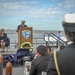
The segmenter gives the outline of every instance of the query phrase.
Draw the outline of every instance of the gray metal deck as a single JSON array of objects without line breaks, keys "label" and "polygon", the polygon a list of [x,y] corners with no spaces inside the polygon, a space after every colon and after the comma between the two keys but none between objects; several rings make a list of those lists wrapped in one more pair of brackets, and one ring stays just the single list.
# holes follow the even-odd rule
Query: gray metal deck
[{"label": "gray metal deck", "polygon": [[[19,66],[21,67],[12,67],[12,75],[24,75],[24,66]],[[3,68],[3,75],[6,75],[6,68]]]},{"label": "gray metal deck", "polygon": [[[12,67],[12,75],[24,75],[24,66],[19,66],[17,67]],[[16,54],[17,50],[18,49],[10,49],[7,51],[6,49],[5,52],[1,52],[0,53],[3,54],[11,54],[9,55],[14,54]],[[3,71],[3,75],[6,75],[6,68],[4,66]],[[1,51],[1,48],[0,50]]]},{"label": "gray metal deck", "polygon": [[[25,68],[24,64],[23,66],[12,67],[12,75],[24,75],[24,66]],[[0,52],[2,54],[16,54],[16,53],[18,49],[14,49],[16,48],[12,49],[9,49],[7,52],[5,49],[5,52]],[[3,71],[3,75],[6,75],[6,70],[4,66]],[[53,50],[58,50],[56,48]],[[0,49],[0,51],[1,51],[1,50]]]}]

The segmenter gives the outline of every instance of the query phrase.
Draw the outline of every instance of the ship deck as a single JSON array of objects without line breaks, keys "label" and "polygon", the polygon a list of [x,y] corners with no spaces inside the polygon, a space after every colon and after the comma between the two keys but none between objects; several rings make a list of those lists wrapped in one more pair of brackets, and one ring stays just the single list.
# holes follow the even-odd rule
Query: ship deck
[{"label": "ship deck", "polygon": [[[12,75],[24,75],[24,66],[20,66],[18,67],[12,67]],[[4,66],[3,71],[3,75],[6,75],[6,68]]]},{"label": "ship deck", "polygon": [[[12,75],[24,75],[24,65],[22,66],[13,66],[12,69]],[[9,55],[14,54],[16,54],[17,50],[18,49],[10,49],[7,51],[6,49],[5,52],[1,52],[1,48],[0,50],[0,53],[4,55],[8,55],[9,53]],[[3,67],[3,75],[6,75],[6,67],[7,66]]]},{"label": "ship deck", "polygon": [[[13,66],[12,69],[12,75],[24,75],[24,69],[25,65],[21,66]],[[13,54],[17,54],[16,53],[18,49],[17,49],[13,48],[15,49],[10,49],[7,51],[6,49],[5,52],[1,52],[1,48],[0,51],[0,53],[4,55],[8,55],[9,53],[9,55]],[[7,68],[3,67],[3,75],[6,75],[6,69]],[[55,50],[56,50],[56,49],[55,48]]]}]

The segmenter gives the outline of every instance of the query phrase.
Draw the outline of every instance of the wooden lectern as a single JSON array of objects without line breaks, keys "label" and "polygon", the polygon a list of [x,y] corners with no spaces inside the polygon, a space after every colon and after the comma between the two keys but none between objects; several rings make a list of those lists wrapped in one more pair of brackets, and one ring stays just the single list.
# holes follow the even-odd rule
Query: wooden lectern
[{"label": "wooden lectern", "polygon": [[21,48],[21,44],[25,42],[28,42],[32,44],[32,37],[33,39],[32,34],[33,34],[32,31],[32,27],[29,27],[25,28],[20,28],[19,32],[18,33],[18,48]]}]

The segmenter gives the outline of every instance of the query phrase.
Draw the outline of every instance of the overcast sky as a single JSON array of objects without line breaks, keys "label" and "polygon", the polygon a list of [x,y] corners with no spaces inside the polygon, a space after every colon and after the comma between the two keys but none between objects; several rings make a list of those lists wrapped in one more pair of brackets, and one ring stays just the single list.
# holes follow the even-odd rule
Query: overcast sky
[{"label": "overcast sky", "polygon": [[0,0],[0,28],[11,29],[16,29],[19,24],[20,24],[22,19],[26,20],[26,25],[30,26],[28,27],[33,27],[34,30],[60,30],[64,29],[62,27],[62,22],[64,19],[64,15],[71,12],[75,12],[75,0]]}]

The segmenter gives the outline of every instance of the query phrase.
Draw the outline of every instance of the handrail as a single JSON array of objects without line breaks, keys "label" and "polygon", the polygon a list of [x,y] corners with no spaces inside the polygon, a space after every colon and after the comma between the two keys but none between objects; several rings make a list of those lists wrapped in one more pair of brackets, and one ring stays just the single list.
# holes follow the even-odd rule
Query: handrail
[{"label": "handrail", "polygon": [[52,33],[48,34],[51,35],[51,34],[59,40],[60,40],[65,43],[61,38]]},{"label": "handrail", "polygon": [[[46,33],[44,35],[44,40],[45,42],[49,42],[53,45],[53,42],[49,41],[49,35],[50,34]],[[46,41],[45,38],[46,37],[48,37],[48,40]]]},{"label": "handrail", "polygon": [[52,33],[50,33],[49,36],[53,37],[53,38],[63,44],[64,44],[68,43],[64,41],[60,38],[54,34]]},{"label": "handrail", "polygon": [[[35,43],[35,47],[34,48],[41,44],[47,45],[46,44],[46,42],[50,43],[52,47],[53,45],[55,48],[56,44],[53,43],[55,42],[50,41],[49,38],[50,35],[48,33],[48,41],[45,41],[45,39],[41,37],[39,38],[32,38],[34,39],[33,44],[34,45]],[[11,46],[12,47],[17,48],[18,42],[19,41],[12,41],[10,42]],[[43,40],[43,42],[39,42],[39,40]],[[51,34],[51,36],[52,36],[52,35]],[[53,36],[53,38],[54,38],[54,37]],[[57,40],[57,39],[56,38],[56,40]],[[34,41],[35,41],[35,42],[34,43]],[[57,42],[56,41],[56,43],[57,43]]]}]

